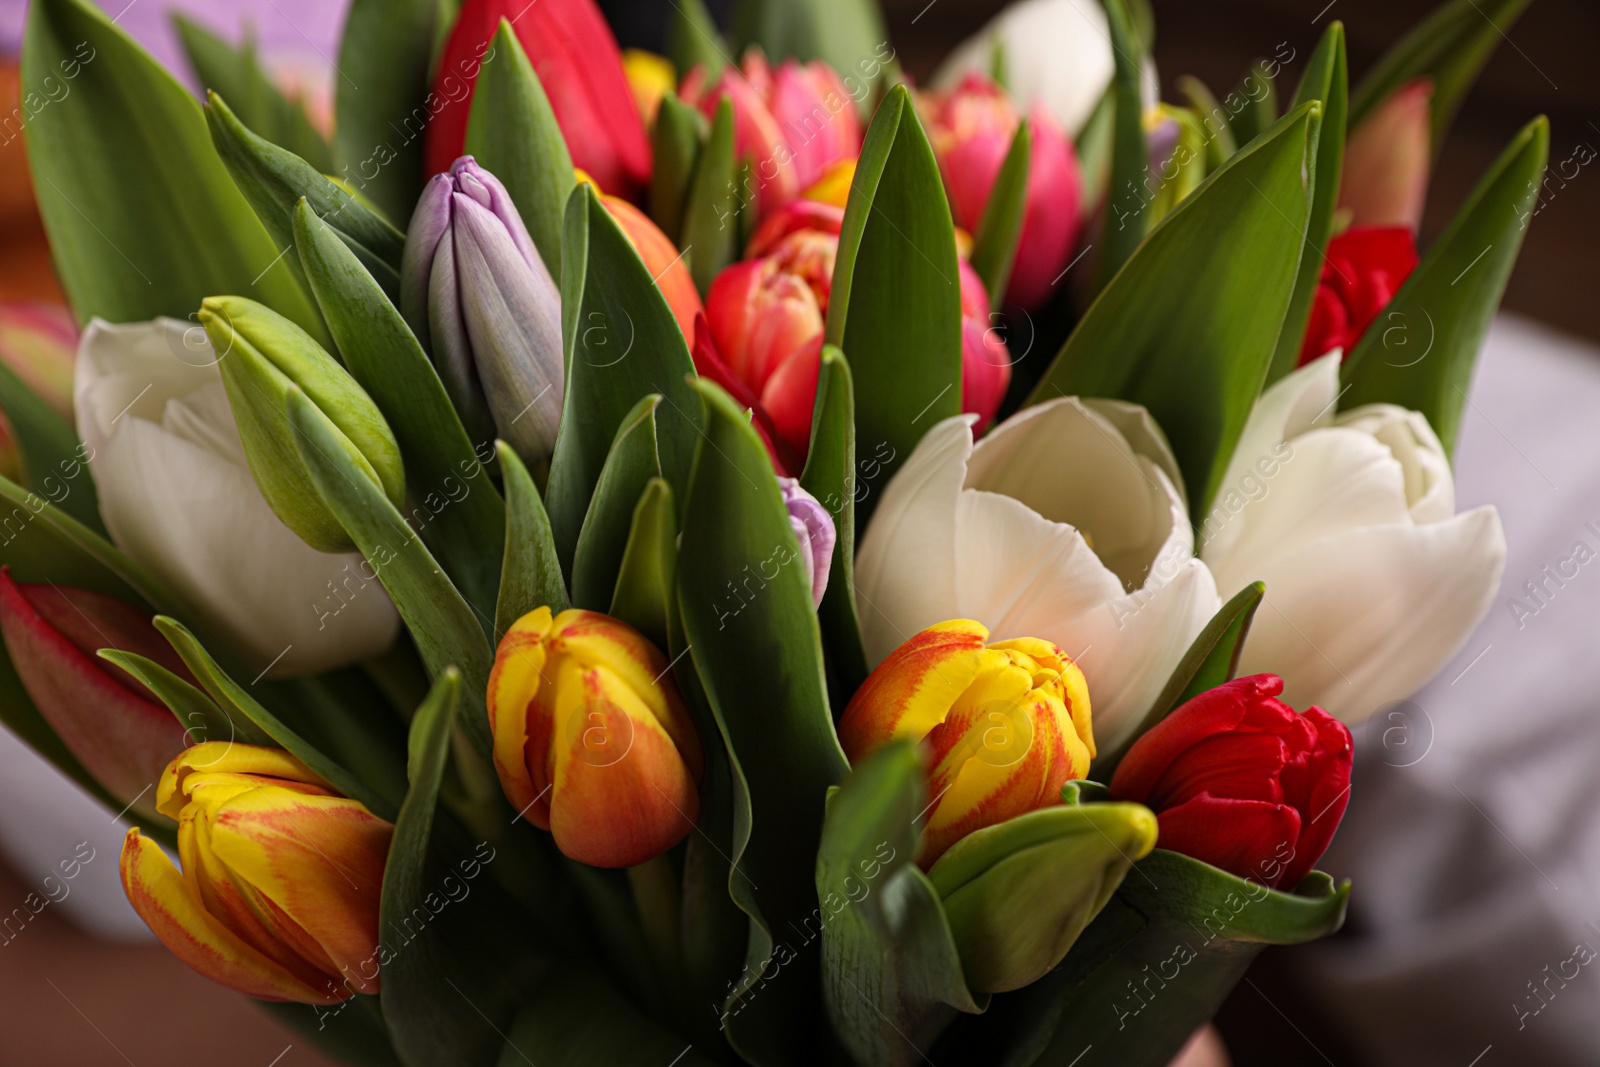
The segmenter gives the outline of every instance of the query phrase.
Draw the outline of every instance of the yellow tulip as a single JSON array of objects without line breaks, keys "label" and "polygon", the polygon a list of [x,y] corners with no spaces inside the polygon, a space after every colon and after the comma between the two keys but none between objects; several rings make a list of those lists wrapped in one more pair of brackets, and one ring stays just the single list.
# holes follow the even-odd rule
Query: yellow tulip
[{"label": "yellow tulip", "polygon": [[675,69],[671,61],[665,57],[643,50],[629,48],[622,52],[623,69],[628,85],[641,116],[647,126],[654,123],[662,98],[676,88],[677,78]]},{"label": "yellow tulip", "polygon": [[212,741],[185,750],[168,765],[157,788],[157,810],[177,820],[181,872],[160,848],[134,827],[125,838],[120,864],[123,886],[135,911],[174,954],[205,977],[258,999],[328,1004],[379,990],[376,969],[380,889],[394,827],[342,795],[283,750]]},{"label": "yellow tulip", "polygon": [[517,620],[500,642],[487,693],[496,769],[508,801],[532,823],[551,832],[564,855],[597,867],[637,866],[665,852],[688,834],[698,816],[698,784],[704,767],[700,741],[662,655],[646,638],[624,623],[599,613],[572,609],[555,616],[543,606]]},{"label": "yellow tulip", "polygon": [[1085,776],[1095,752],[1087,685],[1081,670],[1056,644],[1032,637],[988,643],[989,630],[976,621],[959,619],[932,626],[913,636],[879,664],[849,703],[838,726],[842,746],[853,763],[891,740],[906,739],[923,743],[929,768],[928,804],[918,862],[926,868],[958,840],[976,830],[1060,802],[1060,790],[1067,781]]}]

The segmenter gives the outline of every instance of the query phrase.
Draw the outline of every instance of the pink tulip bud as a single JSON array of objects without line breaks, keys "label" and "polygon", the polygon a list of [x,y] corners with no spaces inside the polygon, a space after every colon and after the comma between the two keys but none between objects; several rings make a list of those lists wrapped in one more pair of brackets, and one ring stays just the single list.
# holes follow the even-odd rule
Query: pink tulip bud
[{"label": "pink tulip bud", "polygon": [[[983,73],[969,73],[951,90],[923,95],[922,108],[947,191],[955,223],[975,234],[1019,123],[1018,111],[1001,87]],[[1054,281],[1068,262],[1078,238],[1082,179],[1073,146],[1046,108],[1036,103],[1029,112],[1031,155],[1022,230],[1006,296],[1008,300],[1026,307],[1037,307],[1049,298]]]},{"label": "pink tulip bud", "polygon": [[1419,79],[1402,86],[1381,103],[1351,132],[1344,159],[1339,207],[1352,213],[1351,226],[1403,226],[1416,233],[1423,215],[1431,166],[1430,116],[1433,87],[1429,79]]},{"label": "pink tulip bud", "polygon": [[151,624],[150,616],[126,603],[98,593],[59,585],[16,583],[7,568],[0,568],[0,628],[15,671],[43,718],[85,770],[113,795],[125,801],[154,797],[151,790],[169,761],[185,747],[185,728],[150,691],[124,671],[98,658],[95,652],[106,647],[138,653],[187,678],[188,670]]},{"label": "pink tulip bud", "polygon": [[795,200],[802,190],[816,182],[831,164],[859,153],[863,134],[855,102],[838,74],[818,59],[804,65],[789,59],[773,70],[759,51],[751,50],[745,56],[741,68],[729,67],[709,86],[700,67],[686,77],[680,91],[682,98],[711,117],[724,96],[731,101],[734,112],[736,154],[750,161],[760,215],[765,216]]},{"label": "pink tulip bud", "polygon": [[990,424],[1003,400],[1010,381],[1012,360],[1001,329],[996,325],[986,290],[980,278],[966,260],[960,262],[963,342],[962,409],[980,416],[975,430],[980,433]]}]

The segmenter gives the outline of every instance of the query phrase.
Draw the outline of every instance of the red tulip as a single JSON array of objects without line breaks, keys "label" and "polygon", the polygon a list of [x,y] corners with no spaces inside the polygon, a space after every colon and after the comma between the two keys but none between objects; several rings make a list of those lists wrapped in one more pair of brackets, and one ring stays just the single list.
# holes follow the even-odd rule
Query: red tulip
[{"label": "red tulip", "polygon": [[492,40],[502,18],[509,20],[544,88],[575,165],[590,174],[604,191],[633,200],[641,192],[653,169],[650,144],[625,73],[619,46],[594,0],[465,0],[457,23],[444,48],[430,105],[435,112],[428,126],[425,158],[429,175],[444,171],[463,153],[473,88],[482,63],[506,61],[491,54]]},{"label": "red tulip", "polygon": [[1159,823],[1159,847],[1191,856],[1234,874],[1273,887],[1293,888],[1313,867],[1331,840],[1348,802],[1352,755],[1349,729],[1315,705],[1301,714],[1275,697],[1283,691],[1282,679],[1268,673],[1234,680],[1192,698],[1137,740],[1119,765],[1109,786],[1112,797],[1142,803],[1156,811]]},{"label": "red tulip", "polygon": [[734,112],[736,153],[751,162],[760,214],[764,216],[795,200],[803,190],[818,180],[829,165],[859,153],[863,134],[856,106],[841,77],[819,59],[805,64],[788,59],[773,70],[759,51],[751,50],[745,54],[741,69],[729,65],[713,83],[706,85],[703,67],[691,71],[680,88],[682,98],[711,117],[724,96],[731,101]]},{"label": "red tulip", "polygon": [[1384,309],[1419,262],[1413,231],[1405,227],[1353,227],[1329,243],[1299,360],[1302,365],[1338,347],[1347,354]]},{"label": "red tulip", "polygon": [[187,678],[189,672],[153,626],[149,615],[120,600],[85,590],[49,584],[24,584],[13,581],[8,568],[0,568],[0,629],[18,677],[43,718],[85,770],[112,795],[127,802],[148,794],[170,760],[185,748],[185,728],[149,690],[125,672],[96,656],[98,649],[111,648],[138,653]]},{"label": "red tulip", "polygon": [[[975,234],[1020,120],[1016,108],[999,85],[983,73],[969,73],[951,90],[922,96],[923,109],[956,224]],[[1045,107],[1037,102],[1028,114],[1032,144],[1023,225],[1006,295],[1009,300],[1025,307],[1038,307],[1048,299],[1054,282],[1068,262],[1078,239],[1082,178],[1073,146]]]}]

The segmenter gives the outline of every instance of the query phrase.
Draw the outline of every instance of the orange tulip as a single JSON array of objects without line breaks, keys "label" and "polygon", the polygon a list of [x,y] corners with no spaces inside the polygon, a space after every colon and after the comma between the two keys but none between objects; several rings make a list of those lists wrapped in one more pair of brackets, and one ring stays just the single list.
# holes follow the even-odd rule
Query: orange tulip
[{"label": "orange tulip", "polygon": [[126,836],[120,866],[124,889],[135,911],[174,954],[207,978],[257,999],[326,1004],[378,991],[377,967],[380,887],[394,827],[355,801],[341,796],[297,759],[280,750],[223,742],[210,742],[189,748],[169,764],[158,785],[157,809],[177,820],[181,873],[161,849],[134,827]]},{"label": "orange tulip", "polygon": [[663,656],[647,639],[623,622],[595,612],[572,609],[553,617],[547,606],[519,618],[502,639],[488,685],[487,701],[494,740],[494,763],[506,797],[532,824],[552,832],[557,846],[566,856],[599,867],[633,867],[661,854],[686,836],[698,816],[698,785],[704,769],[700,741]]},{"label": "orange tulip", "polygon": [[1095,752],[1087,685],[1081,670],[1056,644],[1032,637],[988,643],[989,631],[977,621],[957,619],[922,630],[883,660],[851,699],[839,724],[840,744],[854,762],[891,740],[908,739],[922,743],[929,767],[928,804],[918,862],[925,868],[968,833],[1059,802],[1064,783],[1086,775]]},{"label": "orange tulip", "polygon": [[[600,200],[612,217],[619,225],[642,260],[670,307],[687,343],[693,344],[695,319],[704,309],[684,255],[645,213],[624,199],[601,193]],[[577,173],[578,180],[593,183],[592,179],[580,169]]]}]

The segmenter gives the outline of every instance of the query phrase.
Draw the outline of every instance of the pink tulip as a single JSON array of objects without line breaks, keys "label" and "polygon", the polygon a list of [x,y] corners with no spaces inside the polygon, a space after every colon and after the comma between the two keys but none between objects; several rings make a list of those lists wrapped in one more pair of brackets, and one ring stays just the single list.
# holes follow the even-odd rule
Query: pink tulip
[{"label": "pink tulip", "polygon": [[1430,111],[1433,86],[1429,79],[1419,79],[1402,86],[1377,106],[1351,133],[1344,158],[1339,207],[1351,212],[1350,226],[1406,227],[1415,233],[1420,225],[1426,200],[1431,161]]},{"label": "pink tulip", "polygon": [[[1017,128],[1018,112],[1001,87],[983,73],[969,73],[953,89],[922,95],[922,109],[944,180],[955,223],[972,234],[976,232]],[[1006,295],[1010,301],[1028,308],[1038,307],[1049,298],[1054,282],[1071,257],[1078,237],[1082,179],[1073,146],[1046,108],[1036,102],[1028,114],[1032,146],[1022,230]]]},{"label": "pink tulip", "polygon": [[981,432],[988,427],[1003,400],[1010,381],[1012,360],[1001,331],[995,328],[987,291],[980,277],[967,261],[960,260],[963,345],[962,406],[965,412],[976,413],[980,419],[974,430]]},{"label": "pink tulip", "polygon": [[149,800],[165,766],[185,747],[185,730],[171,712],[133,677],[96,656],[98,649],[111,648],[138,653],[189,679],[188,670],[151,624],[151,616],[122,601],[101,594],[54,584],[24,584],[13,581],[9,568],[0,568],[0,628],[15,671],[43,718],[85,770],[113,796],[131,802],[143,795]]},{"label": "pink tulip", "polygon": [[759,51],[751,50],[745,54],[741,69],[730,66],[709,86],[701,67],[690,72],[679,89],[683,99],[711,116],[725,96],[733,105],[736,154],[750,162],[759,212],[763,217],[793,201],[834,162],[855,156],[860,150],[863,133],[855,103],[838,74],[818,59],[804,65],[788,59],[773,70]]},{"label": "pink tulip", "polygon": [[494,56],[491,47],[502,18],[509,20],[546,93],[575,165],[587,172],[606,193],[635,200],[648,182],[652,166],[652,149],[624,70],[622,55],[608,24],[593,0],[466,0],[442,53],[429,106],[436,112],[428,126],[425,161],[429,175],[443,172],[463,153],[473,87],[484,62],[510,62]]}]

